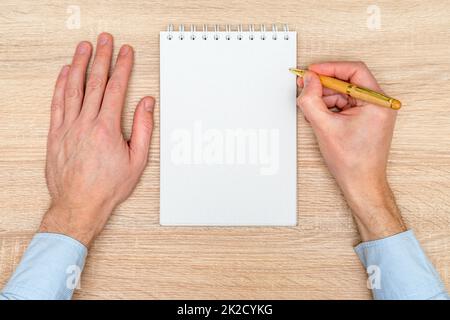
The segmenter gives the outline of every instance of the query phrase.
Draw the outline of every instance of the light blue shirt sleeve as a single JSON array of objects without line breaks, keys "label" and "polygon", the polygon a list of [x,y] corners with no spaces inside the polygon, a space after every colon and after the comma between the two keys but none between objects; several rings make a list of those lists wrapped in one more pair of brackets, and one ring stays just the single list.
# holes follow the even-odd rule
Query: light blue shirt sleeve
[{"label": "light blue shirt sleeve", "polygon": [[446,300],[450,298],[447,293],[445,287],[433,265],[428,259],[412,231],[408,231],[391,236],[383,239],[362,243],[354,248],[356,252],[367,271],[369,278],[368,283],[372,290],[374,299],[387,299],[392,300],[409,299],[413,300],[440,299]]},{"label": "light blue shirt sleeve", "polygon": [[[375,299],[450,299],[438,274],[424,253],[412,231],[408,231],[383,239],[362,243],[355,248],[356,252],[369,274],[369,280]],[[87,253],[87,248],[79,242],[65,235],[46,233],[39,233],[34,236],[19,265],[0,295],[0,299],[70,299],[77,284],[82,271]]]},{"label": "light blue shirt sleeve", "polygon": [[36,233],[21,260],[13,275],[0,294],[0,300],[16,299],[37,300],[70,300],[77,285],[84,265],[87,254],[87,249],[84,245],[70,237],[61,234],[45,233]]}]

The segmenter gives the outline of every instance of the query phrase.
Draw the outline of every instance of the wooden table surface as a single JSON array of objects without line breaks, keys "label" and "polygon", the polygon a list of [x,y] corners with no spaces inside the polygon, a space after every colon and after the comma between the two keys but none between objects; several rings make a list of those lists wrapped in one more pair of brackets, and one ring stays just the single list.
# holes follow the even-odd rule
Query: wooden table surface
[{"label": "wooden table surface", "polygon": [[[0,5],[0,286],[4,285],[17,265],[49,202],[44,176],[45,154],[50,102],[54,81],[61,65],[69,63],[76,43],[81,40],[95,41],[97,34],[105,30],[115,35],[116,50],[120,44],[128,43],[135,47],[136,59],[123,121],[125,134],[129,135],[133,109],[141,96],[152,94],[159,98],[159,33],[169,24],[222,25],[288,23],[291,29],[298,32],[298,65],[329,60],[364,60],[387,92],[405,103],[399,114],[389,162],[389,178],[406,222],[415,232],[449,289],[450,283],[450,44],[450,1],[376,1],[376,6],[371,6],[372,1],[197,1],[181,0],[161,1],[25,1],[3,0]],[[129,200],[119,207],[90,251],[79,290],[74,294],[77,299],[114,298],[226,298],[365,299],[371,297],[366,285],[366,275],[352,249],[359,239],[347,206],[323,162],[310,127],[298,113],[298,226],[290,228],[182,228],[159,227],[159,112],[156,111],[156,131],[153,138],[149,164],[139,185]]]}]

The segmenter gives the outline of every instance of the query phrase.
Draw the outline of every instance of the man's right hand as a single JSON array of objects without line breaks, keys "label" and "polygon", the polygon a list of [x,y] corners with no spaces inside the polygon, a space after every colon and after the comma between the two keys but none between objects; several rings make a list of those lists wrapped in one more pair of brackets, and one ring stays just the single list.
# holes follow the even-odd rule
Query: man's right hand
[{"label": "man's right hand", "polygon": [[[321,152],[330,171],[335,178],[353,212],[363,241],[375,240],[405,231],[405,227],[386,178],[386,166],[396,118],[396,111],[364,102],[322,87],[318,74],[334,77],[358,85],[377,91],[382,92],[376,80],[363,62],[330,62],[311,65],[304,78],[298,78],[298,85],[303,88],[297,102],[307,121],[311,124],[319,145]],[[331,108],[338,108],[340,112],[332,112]]]}]

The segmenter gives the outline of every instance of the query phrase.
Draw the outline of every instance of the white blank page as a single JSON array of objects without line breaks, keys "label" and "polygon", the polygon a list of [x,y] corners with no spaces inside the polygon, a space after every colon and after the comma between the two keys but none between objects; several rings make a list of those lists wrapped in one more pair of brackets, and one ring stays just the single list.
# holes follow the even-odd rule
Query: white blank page
[{"label": "white blank page", "polygon": [[200,31],[194,41],[186,31],[181,40],[179,32],[166,32],[160,32],[160,43],[160,219],[160,225],[195,225],[236,226],[263,225],[286,226],[296,225],[296,77],[287,70],[296,66],[296,32],[279,32],[275,41],[271,32],[266,32],[264,41],[259,32],[255,32],[252,41],[248,32],[242,33],[242,39],[238,41],[236,32],[228,33],[206,33],[208,39],[204,40]]}]

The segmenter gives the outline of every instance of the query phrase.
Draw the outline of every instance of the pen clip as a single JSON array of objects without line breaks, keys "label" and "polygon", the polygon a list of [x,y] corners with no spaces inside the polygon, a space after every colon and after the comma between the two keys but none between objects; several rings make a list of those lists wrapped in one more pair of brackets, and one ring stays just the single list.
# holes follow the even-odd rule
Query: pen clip
[{"label": "pen clip", "polygon": [[349,86],[348,90],[352,89],[357,92],[369,95],[377,99],[383,100],[384,101],[388,103],[391,109],[397,110],[401,108],[401,102],[397,100],[370,89],[353,85],[352,85],[350,86]]},{"label": "pen clip", "polygon": [[362,87],[354,86],[353,84],[353,89],[358,92],[363,93],[365,93],[383,100],[386,101],[390,101],[388,100],[392,99],[384,95],[370,89],[369,89]]}]

